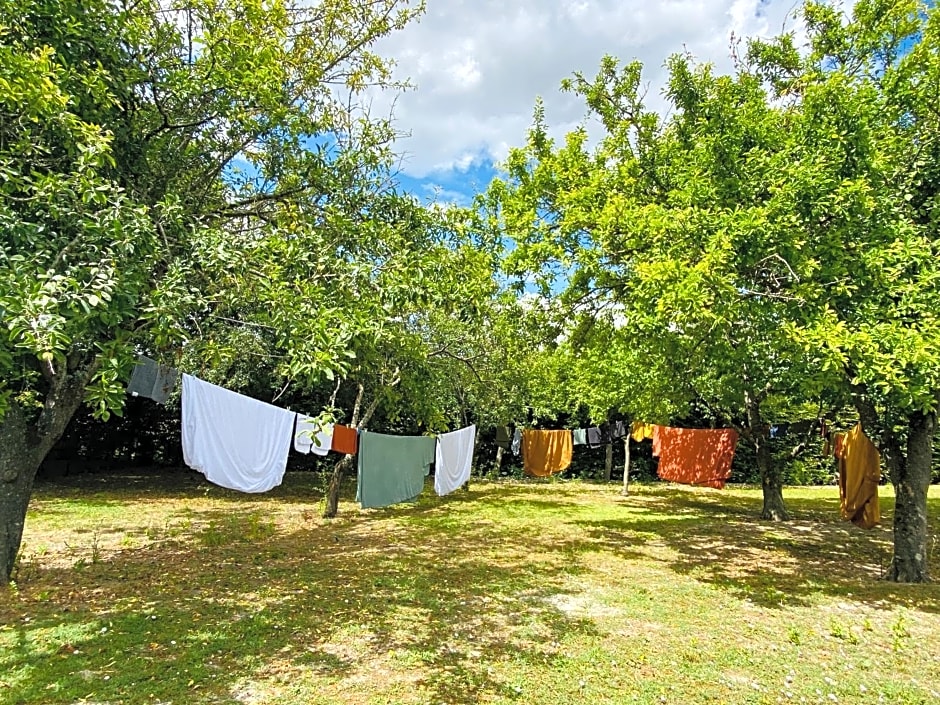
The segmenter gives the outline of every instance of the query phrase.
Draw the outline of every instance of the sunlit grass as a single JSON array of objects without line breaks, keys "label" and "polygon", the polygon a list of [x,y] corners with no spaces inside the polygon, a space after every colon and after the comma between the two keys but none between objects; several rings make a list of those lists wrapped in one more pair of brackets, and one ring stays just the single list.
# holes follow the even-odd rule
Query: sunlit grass
[{"label": "sunlit grass", "polygon": [[[639,484],[627,499],[615,487],[577,482],[480,483],[441,500],[428,490],[417,503],[361,512],[347,497],[332,523],[320,519],[320,497],[312,475],[289,475],[284,486],[260,498],[208,487],[181,473],[167,478],[93,480],[39,488],[31,510],[16,585],[0,596],[0,703],[559,703],[854,702],[928,703],[940,698],[940,585],[900,586],[877,580],[891,555],[890,494],[881,488],[886,525],[867,533],[839,520],[834,487],[786,490],[795,521],[781,525],[757,521],[759,489],[734,487],[721,491]],[[931,488],[931,527],[940,521],[940,492]],[[932,573],[940,578],[937,550],[931,556]]]}]

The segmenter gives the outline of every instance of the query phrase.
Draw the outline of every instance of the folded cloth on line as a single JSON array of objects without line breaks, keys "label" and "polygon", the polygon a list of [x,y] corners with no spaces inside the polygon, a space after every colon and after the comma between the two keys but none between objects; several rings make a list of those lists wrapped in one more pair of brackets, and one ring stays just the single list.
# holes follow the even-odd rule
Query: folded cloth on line
[{"label": "folded cloth on line", "polygon": [[441,434],[437,437],[434,488],[439,496],[443,496],[458,489],[470,479],[476,432],[476,426],[472,425],[462,429],[448,433]]},{"label": "folded cloth on line", "polygon": [[321,424],[311,417],[298,415],[297,423],[294,440],[294,447],[296,451],[305,454],[313,453],[319,456],[325,456],[332,449],[333,423]]},{"label": "folded cloth on line", "polygon": [[641,442],[646,439],[652,439],[655,425],[636,421],[631,424],[631,438],[637,442]]},{"label": "folded cloth on line", "polygon": [[686,484],[723,488],[731,473],[731,466],[739,433],[732,429],[690,429],[655,426],[653,441],[653,454],[660,456],[658,474],[661,479]]},{"label": "folded cloth on line", "polygon": [[224,487],[250,493],[264,492],[280,484],[285,471],[296,417],[295,413],[208,383],[188,375],[183,375],[182,402],[182,443],[184,459],[188,466],[204,474],[209,481]]},{"label": "folded cloth on line", "polygon": [[586,430],[587,434],[587,443],[590,448],[597,448],[605,444],[604,435],[605,435],[600,427],[591,427]]},{"label": "folded cloth on line", "polygon": [[587,444],[587,429],[577,429],[572,431],[572,439],[573,445],[583,445]]},{"label": "folded cloth on line", "polygon": [[520,427],[516,427],[514,433],[513,438],[511,444],[511,450],[514,455],[519,455],[521,449],[522,435],[522,431]]},{"label": "folded cloth on line", "polygon": [[147,356],[139,355],[126,390],[129,395],[146,397],[160,404],[164,404],[169,396],[176,387],[179,373],[175,368],[160,364]]},{"label": "folded cloth on line", "polygon": [[335,452],[353,455],[357,454],[358,440],[358,432],[356,428],[351,427],[340,424],[334,424],[333,429],[332,441],[330,449]]},{"label": "folded cloth on line", "polygon": [[546,477],[563,471],[570,466],[572,459],[572,432],[567,430],[525,430],[522,435],[522,440],[524,471],[528,475],[539,477]]},{"label": "folded cloth on line", "polygon": [[382,507],[416,498],[423,491],[424,480],[435,457],[436,439],[428,436],[396,436],[364,431],[360,435],[359,444],[357,498],[362,508]]}]

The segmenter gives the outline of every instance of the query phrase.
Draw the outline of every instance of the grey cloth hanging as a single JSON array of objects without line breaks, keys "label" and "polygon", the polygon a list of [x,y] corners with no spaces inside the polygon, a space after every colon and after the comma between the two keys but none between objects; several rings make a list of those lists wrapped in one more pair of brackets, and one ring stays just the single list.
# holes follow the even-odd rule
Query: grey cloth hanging
[{"label": "grey cloth hanging", "polygon": [[514,455],[519,455],[521,451],[522,431],[520,427],[516,427],[514,433],[513,438],[511,444],[511,450]]},{"label": "grey cloth hanging", "polygon": [[604,435],[600,427],[592,427],[587,429],[587,443],[590,448],[598,448],[605,444]]},{"label": "grey cloth hanging", "polygon": [[148,398],[160,404],[164,404],[177,385],[179,373],[175,368],[160,364],[146,356],[140,355],[132,373],[127,389],[127,393],[133,396],[140,396]]},{"label": "grey cloth hanging", "polygon": [[508,427],[504,425],[496,426],[496,435],[495,442],[496,446],[505,449],[509,449],[511,445],[511,439]]}]

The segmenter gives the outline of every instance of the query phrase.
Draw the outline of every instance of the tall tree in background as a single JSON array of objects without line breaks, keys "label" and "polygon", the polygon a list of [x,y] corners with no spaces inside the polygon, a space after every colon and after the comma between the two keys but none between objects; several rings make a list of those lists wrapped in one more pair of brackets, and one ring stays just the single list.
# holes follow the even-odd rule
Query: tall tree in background
[{"label": "tall tree in background", "polygon": [[[324,315],[324,290],[315,278],[287,278],[274,259],[286,253],[305,259],[308,252],[291,248],[294,228],[319,226],[331,256],[350,264],[344,248],[360,235],[352,230],[361,221],[384,217],[374,198],[383,191],[392,134],[387,121],[370,119],[358,97],[366,86],[391,84],[388,64],[368,49],[378,38],[404,25],[423,9],[395,0],[329,0],[312,5],[279,0],[112,3],[79,0],[1,0],[0,5],[0,325],[0,581],[10,578],[36,470],[84,398],[102,415],[119,410],[135,348],[170,351],[188,337],[202,333],[199,321],[214,320],[233,309],[264,317],[260,324],[292,352],[285,364],[295,374],[313,379],[348,365],[348,343],[355,332]],[[235,270],[238,281],[224,280],[219,273]]]},{"label": "tall tree in background", "polygon": [[549,141],[540,108],[527,147],[510,154],[507,182],[494,184],[488,201],[495,226],[519,244],[507,261],[512,272],[562,272],[571,313],[613,310],[616,334],[624,339],[624,406],[654,414],[642,386],[650,367],[725,415],[740,408],[755,446],[764,484],[764,517],[784,518],[779,476],[762,445],[767,425],[761,411],[770,394],[798,403],[822,394],[851,393],[864,425],[880,447],[897,493],[894,555],[888,577],[901,581],[928,580],[926,497],[940,380],[937,241],[938,93],[940,85],[940,13],[926,2],[861,0],[849,18],[827,4],[809,3],[802,9],[809,45],[797,48],[792,33],[768,42],[751,42],[734,75],[722,76],[682,55],[671,58],[667,95],[672,109],[667,120],[645,108],[639,66],[606,59],[593,82],[579,75],[563,85],[580,93],[605,130],[598,146],[589,150],[584,129],[571,134],[559,149]]},{"label": "tall tree in background", "polygon": [[598,147],[589,149],[584,129],[568,135],[563,147],[554,148],[539,108],[527,148],[511,153],[507,167],[510,181],[492,186],[497,224],[518,244],[507,260],[511,272],[560,271],[566,284],[560,300],[576,324],[571,339],[586,386],[607,388],[611,403],[634,417],[665,422],[671,416],[681,416],[692,402],[704,402],[721,422],[737,426],[756,447],[764,494],[763,518],[786,519],[781,472],[772,464],[767,442],[770,427],[760,411],[768,396],[790,390],[798,357],[780,325],[780,309],[796,303],[782,288],[796,274],[776,251],[786,229],[772,226],[771,184],[774,155],[781,149],[785,125],[767,102],[759,80],[753,76],[717,77],[706,67],[696,68],[689,57],[672,57],[668,95],[675,111],[667,123],[643,105],[640,64],[621,65],[607,57],[594,81],[577,75],[563,86],[582,95],[605,131]]},{"label": "tall tree in background", "polygon": [[809,50],[799,51],[791,35],[749,44],[748,61],[793,119],[791,165],[780,173],[790,191],[789,224],[799,235],[800,254],[814,267],[811,286],[804,287],[804,306],[790,324],[793,340],[803,345],[817,372],[806,380],[816,387],[838,385],[850,392],[864,427],[880,449],[896,494],[894,521],[894,553],[887,577],[904,583],[928,580],[928,533],[926,504],[940,387],[940,327],[937,316],[940,299],[937,226],[940,221],[940,14],[932,2],[861,0],[848,18],[828,4],[808,3],[803,10],[808,32]]}]

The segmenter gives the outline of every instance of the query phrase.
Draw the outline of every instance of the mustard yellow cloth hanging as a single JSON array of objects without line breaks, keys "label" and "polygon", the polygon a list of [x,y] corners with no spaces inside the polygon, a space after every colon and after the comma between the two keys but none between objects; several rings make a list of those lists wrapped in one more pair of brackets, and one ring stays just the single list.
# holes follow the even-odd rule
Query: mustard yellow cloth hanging
[{"label": "mustard yellow cloth hanging", "polygon": [[522,435],[522,447],[524,470],[527,475],[539,477],[546,477],[563,471],[571,465],[573,450],[573,442],[571,430],[523,430]]},{"label": "mustard yellow cloth hanging", "polygon": [[836,440],[835,454],[838,460],[839,470],[840,507],[843,519],[851,521],[861,528],[868,529],[880,524],[880,511],[878,495],[878,485],[881,477],[880,454],[875,446],[865,434],[860,423],[854,428]]}]

